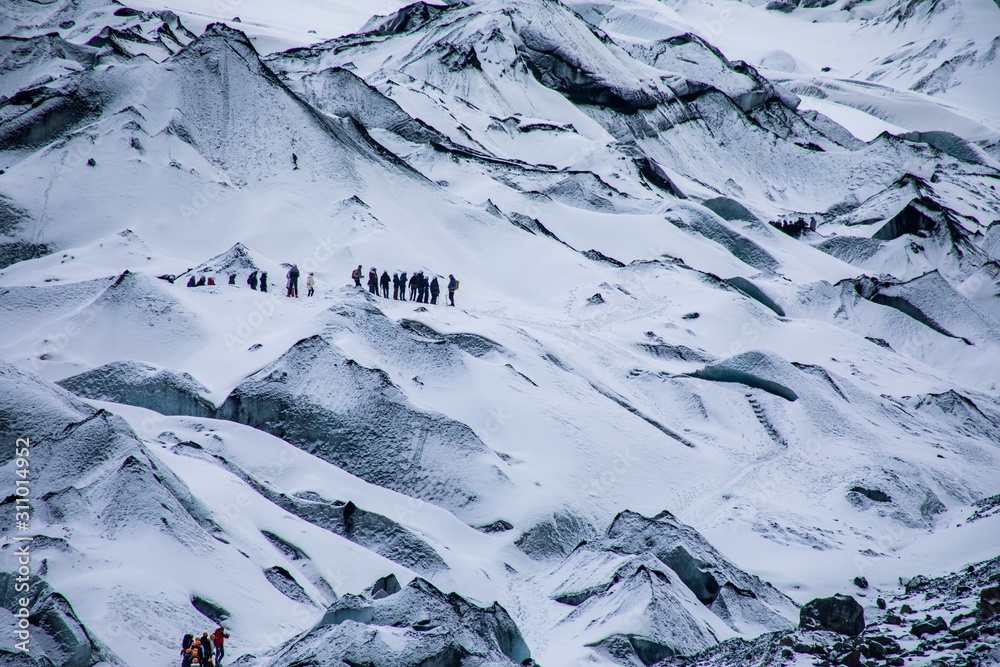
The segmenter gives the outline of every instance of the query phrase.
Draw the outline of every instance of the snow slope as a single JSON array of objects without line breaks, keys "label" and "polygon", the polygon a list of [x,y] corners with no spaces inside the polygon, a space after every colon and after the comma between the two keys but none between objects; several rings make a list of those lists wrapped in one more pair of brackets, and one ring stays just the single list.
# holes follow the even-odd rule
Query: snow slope
[{"label": "snow slope", "polygon": [[[783,12],[739,4],[722,34],[700,29],[719,7],[710,3],[563,3],[529,0],[412,5],[366,21],[357,7],[301,2],[279,12],[269,4],[145,3],[133,10],[102,0],[5,7],[0,131],[0,433],[38,442],[34,561],[45,584],[69,602],[60,617],[86,628],[89,639],[48,648],[53,657],[78,649],[111,665],[171,660],[183,633],[225,622],[241,664],[458,664],[647,665],[796,626],[798,603],[850,589],[854,576],[867,576],[866,608],[905,576],[946,573],[995,554],[996,516],[965,522],[975,503],[1000,494],[1000,308],[996,241],[1000,171],[969,60],[946,91],[918,88],[932,60],[911,60],[912,74],[875,77],[893,104],[918,94],[917,123],[858,105],[871,50],[827,74],[801,56],[752,55],[764,28],[808,48],[824,38],[846,51],[887,18],[832,6]],[[454,307],[381,298],[354,287],[348,276],[357,266],[461,280]],[[972,29],[982,6],[945,4],[901,18],[898,31]],[[293,263],[302,270],[299,299],[285,297],[285,273]],[[249,272],[268,272],[270,292],[248,289]],[[190,276],[213,277],[214,286],[186,288]],[[979,125],[948,126],[948,112]],[[304,296],[311,271],[318,295]],[[859,8],[890,13],[889,2]]]}]

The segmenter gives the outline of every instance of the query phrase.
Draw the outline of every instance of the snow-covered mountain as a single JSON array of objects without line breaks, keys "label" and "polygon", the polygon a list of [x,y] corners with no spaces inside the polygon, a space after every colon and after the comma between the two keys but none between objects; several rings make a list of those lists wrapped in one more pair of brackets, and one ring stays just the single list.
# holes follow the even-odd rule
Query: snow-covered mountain
[{"label": "snow-covered mountain", "polygon": [[[175,660],[183,634],[227,625],[230,658],[242,665],[547,665],[803,664],[893,645],[915,665],[946,655],[990,664],[1000,651],[984,611],[974,628],[985,649],[969,645],[969,608],[993,570],[1000,538],[1000,207],[995,47],[1000,8],[989,2],[751,3],[543,0],[373,3],[367,21],[345,3],[223,3],[32,0],[0,6],[0,324],[0,432],[5,442],[31,437],[32,655],[16,654],[8,631],[0,653],[9,664],[139,665]],[[873,629],[856,647],[794,629],[807,600],[843,592],[856,594]],[[946,598],[955,642],[904,642],[891,628],[924,589]],[[358,268],[439,278],[441,302],[427,305],[370,295],[349,277]],[[14,536],[16,456],[4,449],[1,525]],[[11,580],[3,579],[1,626],[17,626]],[[293,264],[301,268],[300,299],[285,297],[285,275]],[[16,541],[3,543],[4,572],[14,572]],[[445,305],[449,274],[460,280],[455,309]],[[249,288],[249,274],[270,276],[268,293]],[[186,288],[198,276],[216,284]]]}]

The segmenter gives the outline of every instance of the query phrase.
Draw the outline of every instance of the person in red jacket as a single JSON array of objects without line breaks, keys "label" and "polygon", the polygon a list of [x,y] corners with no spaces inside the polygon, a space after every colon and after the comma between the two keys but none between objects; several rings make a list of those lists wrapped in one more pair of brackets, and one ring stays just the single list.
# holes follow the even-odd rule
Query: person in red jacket
[{"label": "person in red jacket", "polygon": [[224,656],[224,640],[230,637],[223,626],[219,626],[210,637],[215,650],[215,661],[216,667],[221,667],[222,659]]}]

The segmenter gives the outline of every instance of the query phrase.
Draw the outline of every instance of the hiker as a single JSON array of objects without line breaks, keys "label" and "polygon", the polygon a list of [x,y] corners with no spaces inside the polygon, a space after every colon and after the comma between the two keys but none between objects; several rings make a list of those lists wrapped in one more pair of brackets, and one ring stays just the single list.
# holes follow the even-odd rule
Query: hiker
[{"label": "hiker", "polygon": [[389,295],[388,290],[389,290],[390,278],[388,272],[384,270],[381,277],[380,281],[382,292],[383,298],[389,299]]},{"label": "hiker", "polygon": [[267,291],[267,272],[262,272],[260,276],[260,291],[266,293]]},{"label": "hiker", "polygon": [[298,298],[298,281],[300,274],[297,265],[293,264],[287,274],[287,288],[288,292],[286,296]]},{"label": "hiker", "polygon": [[409,301],[416,301],[417,286],[419,271],[410,278],[409,283]]},{"label": "hiker", "polygon": [[352,272],[351,277],[353,278],[356,287],[361,287],[361,281],[363,273],[362,270],[362,265],[359,264],[357,268]]},{"label": "hiker", "polygon": [[406,271],[400,274],[400,284],[399,297],[401,301],[406,301],[407,277]]},{"label": "hiker", "polygon": [[224,640],[230,637],[223,626],[219,626],[211,636],[212,642],[215,648],[215,659],[216,667],[221,667],[222,661],[225,653],[224,648]]},{"label": "hiker", "polygon": [[192,276],[190,276],[188,281],[187,283],[187,287],[196,287],[196,280],[193,274]]},{"label": "hiker", "polygon": [[437,305],[437,300],[440,293],[440,286],[438,281],[438,277],[435,275],[433,279],[431,280],[429,289],[431,297],[430,303],[433,305]]},{"label": "hiker", "polygon": [[421,273],[421,285],[422,303],[429,303],[429,280],[425,274]]},{"label": "hiker", "polygon": [[453,275],[449,273],[449,281],[447,287],[448,288],[449,306],[455,306],[454,299],[454,293],[458,290],[459,286],[459,281],[455,279]]},{"label": "hiker", "polygon": [[399,300],[399,274],[394,272],[392,279],[393,289],[393,300]]},{"label": "hiker", "polygon": [[207,281],[207,285],[210,286],[215,286],[216,284],[214,278],[215,277],[209,277]]},{"label": "hiker", "polygon": [[198,280],[196,284],[198,287],[207,285],[206,284],[206,278],[203,274]]},{"label": "hiker", "polygon": [[251,289],[256,291],[258,286],[258,282],[257,271],[252,271],[247,280],[247,284],[249,285]]},{"label": "hiker", "polygon": [[313,272],[310,272],[307,277],[306,283],[307,287],[307,296],[310,297],[314,296],[315,281]]},{"label": "hiker", "polygon": [[293,170],[297,170],[299,169],[298,164],[298,159],[297,155],[293,152],[291,155],[293,166]]},{"label": "hiker", "polygon": [[378,295],[378,286],[379,278],[376,267],[372,267],[369,272],[368,277],[368,291],[373,294]]},{"label": "hiker", "polygon": [[201,645],[203,650],[202,665],[213,665],[213,656],[214,652],[211,640],[209,637],[207,632],[203,632],[202,637],[198,640]]},{"label": "hiker", "polygon": [[233,273],[229,275],[228,285],[235,285],[236,283],[237,273]]},{"label": "hiker", "polygon": [[184,635],[182,642],[181,657],[182,655],[182,667],[190,667],[193,661],[194,655],[191,651],[192,645],[195,637],[189,633]]}]

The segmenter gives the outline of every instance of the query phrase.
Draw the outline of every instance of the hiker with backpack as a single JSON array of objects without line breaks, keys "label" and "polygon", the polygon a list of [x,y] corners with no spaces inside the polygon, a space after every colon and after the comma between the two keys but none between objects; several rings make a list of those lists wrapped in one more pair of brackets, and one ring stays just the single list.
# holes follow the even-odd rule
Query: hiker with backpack
[{"label": "hiker with backpack", "polygon": [[251,289],[256,291],[258,286],[258,281],[257,272],[256,270],[251,272],[247,280],[247,284],[249,285]]},{"label": "hiker with backpack", "polygon": [[191,667],[193,661],[196,656],[192,649],[194,640],[193,634],[189,633],[184,635],[182,642],[181,657],[182,655],[182,667]]},{"label": "hiker with backpack", "polygon": [[363,274],[362,269],[362,265],[359,264],[357,268],[353,270],[351,276],[355,283],[355,287],[361,287],[361,281]]},{"label": "hiker with backpack", "polygon": [[211,637],[212,642],[215,649],[215,659],[216,667],[221,667],[223,657],[225,653],[224,648],[224,640],[230,637],[223,626],[219,626],[213,633]]},{"label": "hiker with backpack", "polygon": [[399,286],[400,288],[399,273],[394,273],[392,278],[393,290],[393,300],[399,300]]},{"label": "hiker with backpack", "polygon": [[379,276],[376,268],[372,267],[369,272],[368,277],[368,292],[377,296],[378,296],[379,291]]},{"label": "hiker with backpack", "polygon": [[399,299],[402,301],[406,301],[407,277],[406,271],[400,274],[400,280]]},{"label": "hiker with backpack", "polygon": [[458,290],[459,286],[459,281],[451,274],[449,274],[449,281],[447,287],[448,288],[449,306],[455,306],[454,299],[454,293]]},{"label": "hiker with backpack", "polygon": [[264,293],[268,292],[267,287],[267,272],[262,272],[260,276],[260,291]]}]

